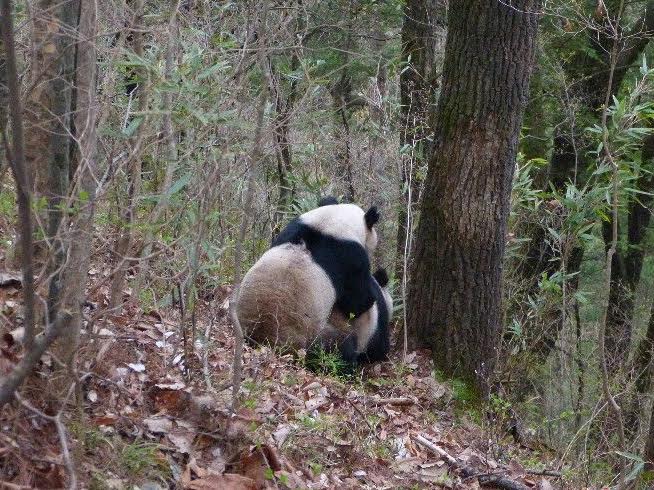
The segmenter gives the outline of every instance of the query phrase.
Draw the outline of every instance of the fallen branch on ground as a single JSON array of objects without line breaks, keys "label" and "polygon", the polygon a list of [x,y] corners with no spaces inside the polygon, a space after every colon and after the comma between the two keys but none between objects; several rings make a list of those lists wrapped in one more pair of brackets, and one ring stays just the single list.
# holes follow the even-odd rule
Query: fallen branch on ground
[{"label": "fallen branch on ground", "polygon": [[506,490],[529,490],[526,486],[514,480],[500,475],[490,474],[480,474],[473,468],[464,464],[459,462],[442,448],[436,445],[420,435],[414,437],[418,443],[446,461],[448,465],[456,469],[460,470],[464,477],[469,478],[476,478],[481,486],[491,485]]}]

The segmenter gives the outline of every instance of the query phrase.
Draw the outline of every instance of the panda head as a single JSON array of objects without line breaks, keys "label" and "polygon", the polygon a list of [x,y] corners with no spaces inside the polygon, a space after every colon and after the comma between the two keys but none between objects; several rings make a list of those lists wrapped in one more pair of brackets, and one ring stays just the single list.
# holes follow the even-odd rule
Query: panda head
[{"label": "panda head", "polygon": [[372,206],[365,212],[358,206],[354,204],[339,204],[337,199],[331,196],[321,198],[318,207],[302,215],[300,219],[305,224],[325,234],[341,239],[349,239],[357,242],[365,248],[368,254],[372,254],[377,246],[378,238],[375,226],[380,218],[380,214],[376,206]]}]

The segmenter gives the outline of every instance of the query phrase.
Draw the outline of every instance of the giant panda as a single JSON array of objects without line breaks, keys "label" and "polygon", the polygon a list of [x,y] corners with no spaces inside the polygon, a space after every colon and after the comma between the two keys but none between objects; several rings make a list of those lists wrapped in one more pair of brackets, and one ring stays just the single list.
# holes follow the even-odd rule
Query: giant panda
[{"label": "giant panda", "polygon": [[[390,350],[390,334],[389,327],[393,309],[393,301],[389,289],[389,280],[387,272],[383,269],[378,269],[373,275],[375,302],[371,308],[358,317],[353,319],[350,329],[354,338],[343,341],[340,349],[344,358],[353,359],[355,356],[358,364],[362,364],[386,360]],[[348,321],[340,311],[333,309],[328,322],[336,331],[343,331],[347,329]],[[355,355],[350,351],[355,348]]]},{"label": "giant panda", "polygon": [[329,277],[336,292],[336,307],[346,316],[352,315],[356,317],[370,309],[375,299],[375,289],[371,280],[369,256],[377,247],[377,234],[374,226],[381,218],[375,205],[366,212],[354,204],[338,204],[335,198],[328,197],[321,200],[318,207],[303,214],[289,223],[272,242],[272,248],[285,243],[304,244],[315,261]]},{"label": "giant panda", "polygon": [[258,344],[268,343],[294,350],[302,348],[309,350],[319,346],[328,350],[338,349],[347,364],[356,364],[358,357],[356,339],[347,328],[336,328],[327,321],[333,311],[341,312],[341,319],[353,315],[355,319],[374,307],[379,287],[370,273],[368,253],[373,251],[377,243],[377,236],[374,227],[380,217],[375,207],[366,212],[354,204],[339,204],[323,200],[320,207],[306,213],[291,222],[274,240],[271,247],[245,275],[236,296],[236,312],[247,340]]}]

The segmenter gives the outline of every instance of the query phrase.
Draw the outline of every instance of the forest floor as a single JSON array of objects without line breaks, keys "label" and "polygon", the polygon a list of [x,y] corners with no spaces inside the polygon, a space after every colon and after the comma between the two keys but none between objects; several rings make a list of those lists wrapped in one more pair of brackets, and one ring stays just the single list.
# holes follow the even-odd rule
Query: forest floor
[{"label": "forest floor", "polygon": [[[55,423],[17,401],[2,412],[0,438],[0,481],[0,488],[59,488],[64,486],[72,467],[82,487],[96,489],[157,488],[218,489],[235,490],[261,488],[456,488],[475,489],[495,481],[507,488],[570,488],[559,479],[538,473],[554,464],[552,453],[514,444],[498,421],[492,422],[468,401],[465,385],[435,380],[429,352],[410,352],[404,364],[398,358],[366,368],[354,381],[319,375],[304,369],[299,362],[266,349],[244,348],[240,409],[231,416],[231,373],[234,339],[228,317],[229,287],[214,291],[209,301],[198,302],[194,335],[189,320],[186,357],[177,306],[142,312],[130,290],[125,290],[125,306],[121,314],[91,321],[83,333],[78,375],[82,380],[78,403],[62,412],[61,420],[66,428],[73,464],[66,465]],[[0,319],[4,320],[0,367],[4,374],[23,355],[9,332],[20,325],[20,283],[0,280]],[[48,376],[55,360],[46,356],[22,393],[23,400],[51,415],[62,407],[48,401]],[[86,316],[91,319],[108,301],[108,286],[101,281],[109,272],[94,267]]]}]

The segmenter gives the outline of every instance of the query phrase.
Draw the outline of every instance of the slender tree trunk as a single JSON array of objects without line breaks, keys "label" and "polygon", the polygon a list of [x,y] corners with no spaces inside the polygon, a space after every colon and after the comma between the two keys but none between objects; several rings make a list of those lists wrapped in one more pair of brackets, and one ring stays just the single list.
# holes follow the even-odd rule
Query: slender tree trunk
[{"label": "slender tree trunk", "polygon": [[400,150],[401,154],[400,169],[400,188],[401,198],[398,209],[398,222],[395,273],[397,279],[403,278],[406,255],[410,253],[407,241],[407,230],[411,230],[414,208],[418,200],[417,170],[426,164],[428,157],[429,115],[433,110],[437,79],[434,71],[437,54],[442,48],[445,28],[446,0],[408,0],[405,5],[404,18],[402,29],[402,59],[407,63],[400,75],[400,99],[401,105]]},{"label": "slender tree trunk", "polygon": [[[172,121],[173,99],[171,91],[167,90],[163,93],[161,102],[163,114],[162,130],[164,142],[162,150],[166,164],[163,182],[159,190],[160,197],[147,220],[153,225],[157,225],[168,209],[170,201],[170,192],[173,182],[174,175],[177,168],[177,134],[174,130]],[[168,21],[168,41],[166,50],[164,70],[164,79],[169,83],[173,83],[173,73],[175,56],[178,50],[179,38],[179,28],[177,22],[177,17],[181,0],[171,0],[172,11]],[[145,239],[143,251],[135,288],[141,290],[147,273],[149,269],[149,256],[152,250],[155,231],[151,227]]]},{"label": "slender tree trunk", "polygon": [[[132,247],[133,235],[132,227],[138,211],[138,201],[141,190],[141,181],[142,165],[141,158],[143,131],[146,126],[145,121],[142,121],[137,131],[136,136],[131,139],[130,144],[131,150],[128,159],[128,191],[127,202],[123,216],[123,228],[115,245],[114,253],[118,262],[117,268],[112,279],[110,295],[110,308],[119,308],[122,303],[122,297],[128,265],[127,257]],[[144,6],[144,0],[133,0],[134,18],[132,25],[133,33],[133,50],[137,56],[142,57],[144,52],[144,28],[143,24]],[[147,71],[140,67],[141,72],[138,81],[138,86],[135,90],[138,98],[138,112],[141,118],[146,111],[148,102],[147,87]]]},{"label": "slender tree trunk", "polygon": [[[609,371],[614,374],[624,363],[630,351],[635,303],[635,294],[640,280],[645,250],[642,243],[650,223],[651,212],[649,208],[652,202],[651,194],[654,189],[654,178],[651,173],[652,163],[654,163],[654,135],[649,135],[644,138],[641,161],[647,171],[642,172],[633,187],[642,192],[635,196],[630,196],[627,207],[628,211],[627,234],[626,232],[627,245],[617,250],[613,258],[611,284],[607,321],[606,344]],[[603,222],[604,242],[609,243],[612,222]]]},{"label": "slender tree trunk", "polygon": [[71,315],[57,348],[59,358],[67,364],[71,362],[77,350],[82,322],[82,309],[85,297],[85,288],[87,284],[93,234],[93,221],[95,205],[96,184],[98,180],[96,159],[97,137],[96,129],[97,117],[96,89],[97,81],[97,59],[95,43],[97,42],[97,0],[81,0],[79,31],[80,40],[77,47],[75,137],[78,145],[73,154],[76,170],[69,204],[80,211],[67,219],[67,232],[63,239],[66,246],[66,261],[62,264],[60,301],[61,309]]},{"label": "slender tree trunk", "polygon": [[351,103],[352,95],[351,79],[348,73],[347,67],[343,67],[341,75],[332,87],[331,93],[333,102],[334,118],[334,136],[336,148],[336,152],[335,156],[338,176],[341,185],[341,189],[344,193],[346,202],[355,202],[355,195],[352,164],[351,157],[351,140],[349,120],[349,107]]},{"label": "slender tree trunk", "polygon": [[[13,28],[12,5],[10,0],[2,0],[0,14],[3,54],[6,64],[7,96],[13,146],[8,140],[6,130],[0,135],[6,151],[16,186],[16,198],[20,228],[19,240],[23,289],[24,328],[25,332],[23,343],[27,352],[32,351],[36,331],[35,312],[36,306],[33,255],[33,215],[31,211],[33,201],[31,175],[26,161],[23,116],[23,102],[21,98],[16,57],[16,46]],[[8,386],[8,381],[11,376],[7,376],[7,381],[3,385],[6,400],[13,395],[14,386]]]},{"label": "slender tree trunk", "polygon": [[636,350],[633,369],[635,378],[634,388],[634,392],[629,402],[628,408],[625,418],[625,424],[627,431],[631,438],[635,437],[638,433],[640,427],[643,407],[650,392],[652,387],[652,375],[654,368],[654,303],[653,301],[646,334],[639,344]]},{"label": "slender tree trunk", "polygon": [[[2,28],[0,24],[0,135],[2,135],[6,129],[7,123],[8,94],[7,85],[6,57],[2,34]],[[0,183],[2,180],[3,171],[4,152],[0,152]]]},{"label": "slender tree trunk", "polygon": [[74,107],[73,98],[73,88],[75,72],[75,51],[80,5],[80,0],[68,0],[63,2],[47,2],[53,4],[60,4],[58,19],[61,23],[61,33],[57,40],[57,51],[59,55],[56,77],[49,82],[53,96],[52,115],[56,118],[50,140],[51,158],[49,166],[48,187],[48,225],[47,235],[50,242],[49,271],[50,278],[48,298],[49,316],[54,319],[61,290],[61,271],[65,258],[65,245],[59,232],[63,216],[63,207],[69,188],[70,162],[72,142],[71,133],[73,126],[72,116]]},{"label": "slender tree trunk", "polygon": [[[272,95],[275,102],[276,114],[274,122],[274,135],[277,146],[277,169],[279,188],[279,192],[276,209],[273,219],[272,231],[273,237],[280,231],[284,215],[288,210],[293,198],[295,191],[294,185],[290,177],[293,171],[293,161],[292,146],[290,140],[290,128],[293,110],[297,96],[298,84],[298,79],[294,78],[290,83],[288,94],[284,97],[282,86],[283,86],[282,76],[275,77],[272,68],[271,60],[271,87],[274,91]],[[300,68],[300,56],[297,50],[292,55],[290,69],[294,71]],[[302,16],[298,15],[298,35],[303,28],[301,20]]]},{"label": "slender tree trunk", "polygon": [[543,99],[544,94],[543,87],[543,79],[542,70],[537,67],[541,64],[537,62],[536,67],[530,81],[530,96],[528,104],[525,111],[523,127],[524,125],[525,134],[520,143],[520,151],[523,153],[526,160],[531,160],[537,158],[546,159],[551,141],[547,136],[547,131],[549,124],[548,118],[546,112],[546,106]]},{"label": "slender tree trunk", "polygon": [[445,373],[473,381],[478,388],[487,393],[497,354],[501,328],[501,275],[513,172],[522,117],[527,98],[529,78],[534,58],[539,2],[532,0],[513,1],[512,5],[478,0],[460,0],[450,4],[442,90],[436,116],[435,146],[430,162],[416,237],[415,259],[408,298],[408,327],[414,344],[432,346],[436,368]]},{"label": "slender tree trunk", "polygon": [[[27,165],[32,176],[36,200],[42,198],[47,201],[47,209],[39,206],[38,225],[45,233],[49,243],[40,243],[36,251],[39,259],[45,259],[45,252],[48,246],[53,248],[52,260],[49,265],[51,275],[59,269],[62,258],[61,252],[62,246],[56,237],[62,215],[60,204],[68,188],[70,157],[70,146],[72,83],[74,68],[74,53],[75,39],[69,32],[76,32],[79,0],[39,0],[32,4],[32,44],[30,90],[25,106],[26,132],[25,148]],[[51,311],[58,292],[58,278],[56,274],[50,284],[49,305]]]}]

